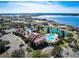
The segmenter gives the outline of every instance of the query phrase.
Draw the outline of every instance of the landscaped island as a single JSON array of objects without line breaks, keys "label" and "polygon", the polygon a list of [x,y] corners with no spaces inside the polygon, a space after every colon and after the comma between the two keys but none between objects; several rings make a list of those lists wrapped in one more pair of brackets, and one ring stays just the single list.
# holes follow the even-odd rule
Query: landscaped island
[{"label": "landscaped island", "polygon": [[62,24],[60,24],[54,21],[50,21],[44,18],[45,19],[35,18],[34,18],[31,16],[17,15],[19,16],[15,15],[12,16],[8,15],[1,15],[0,18],[0,57],[27,57],[25,58],[30,57],[40,57],[38,58],[45,57],[56,57],[54,58],[61,57],[78,57],[77,53],[79,53],[79,30],[74,28],[73,27]]}]

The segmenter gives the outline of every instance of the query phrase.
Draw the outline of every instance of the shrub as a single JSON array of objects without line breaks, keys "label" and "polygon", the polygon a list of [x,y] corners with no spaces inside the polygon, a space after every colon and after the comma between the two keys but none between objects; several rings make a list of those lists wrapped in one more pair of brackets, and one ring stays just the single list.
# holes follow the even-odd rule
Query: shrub
[{"label": "shrub", "polygon": [[45,57],[47,57],[48,59],[49,55],[44,53],[40,55],[42,56],[41,57],[47,58]]},{"label": "shrub", "polygon": [[67,37],[73,37],[73,34],[69,33],[68,32]]},{"label": "shrub", "polygon": [[25,53],[24,50],[20,49],[18,50],[16,50],[12,52],[11,57],[25,57]]},{"label": "shrub", "polygon": [[32,48],[31,47],[27,47],[26,50],[26,51],[31,52],[32,52]]},{"label": "shrub", "polygon": [[40,30],[39,29],[39,33],[43,34],[43,35],[47,33],[46,31]]},{"label": "shrub", "polygon": [[40,57],[41,53],[39,50],[36,50],[32,51],[32,57]]},{"label": "shrub", "polygon": [[64,40],[68,43],[71,43],[74,39],[71,37],[68,38]]},{"label": "shrub", "polygon": [[9,41],[0,41],[0,47],[4,46],[10,43]]},{"label": "shrub", "polygon": [[56,46],[56,48],[55,46],[52,52],[52,54],[55,58],[59,57],[63,57],[61,56],[62,50],[61,48]]}]

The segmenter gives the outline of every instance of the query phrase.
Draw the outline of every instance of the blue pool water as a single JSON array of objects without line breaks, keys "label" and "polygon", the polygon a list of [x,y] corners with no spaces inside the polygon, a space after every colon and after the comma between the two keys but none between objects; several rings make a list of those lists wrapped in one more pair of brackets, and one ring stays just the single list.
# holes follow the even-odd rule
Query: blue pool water
[{"label": "blue pool water", "polygon": [[53,34],[51,34],[47,36],[47,40],[54,40],[53,36],[55,35]]}]

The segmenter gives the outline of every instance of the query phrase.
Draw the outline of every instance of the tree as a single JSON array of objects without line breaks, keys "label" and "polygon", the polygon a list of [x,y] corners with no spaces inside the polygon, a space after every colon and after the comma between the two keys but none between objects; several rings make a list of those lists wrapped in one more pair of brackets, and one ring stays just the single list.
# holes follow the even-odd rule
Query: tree
[{"label": "tree", "polygon": [[68,38],[64,40],[68,43],[71,43],[74,39],[71,37]]},{"label": "tree", "polygon": [[48,32],[41,30],[39,30],[39,34],[40,33],[44,35]]},{"label": "tree", "polygon": [[62,53],[61,50],[63,50],[59,47],[55,46],[52,52],[52,55],[57,58],[58,57],[62,57],[61,54]]},{"label": "tree", "polygon": [[2,47],[10,43],[9,41],[0,41],[0,47]]},{"label": "tree", "polygon": [[37,28],[37,32],[39,33],[40,27],[39,25]]},{"label": "tree", "polygon": [[27,47],[26,50],[26,51],[31,52],[32,52],[32,48],[31,47]]},{"label": "tree", "polygon": [[16,50],[12,52],[11,57],[25,57],[25,53],[24,50],[20,49],[18,50]]},{"label": "tree", "polygon": [[32,57],[40,57],[41,53],[39,50],[36,50],[32,51]]},{"label": "tree", "polygon": [[73,34],[69,33],[68,32],[67,37],[73,37]]},{"label": "tree", "polygon": [[4,41],[0,40],[0,54],[4,53],[6,51],[11,47],[8,46],[6,47],[4,46],[10,43],[9,41]]},{"label": "tree", "polygon": [[50,33],[49,27],[48,26],[47,32]]}]

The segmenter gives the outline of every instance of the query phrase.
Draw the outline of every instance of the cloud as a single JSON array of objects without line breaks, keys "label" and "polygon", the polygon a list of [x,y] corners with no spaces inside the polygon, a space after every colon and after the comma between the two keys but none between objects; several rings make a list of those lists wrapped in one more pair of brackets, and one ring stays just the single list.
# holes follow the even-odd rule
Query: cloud
[{"label": "cloud", "polygon": [[55,2],[51,3],[46,1],[44,2],[25,2],[21,1],[23,2],[8,2],[5,8],[0,8],[0,13],[78,13],[79,12],[79,8],[75,8],[65,7],[59,4],[55,4]]}]

